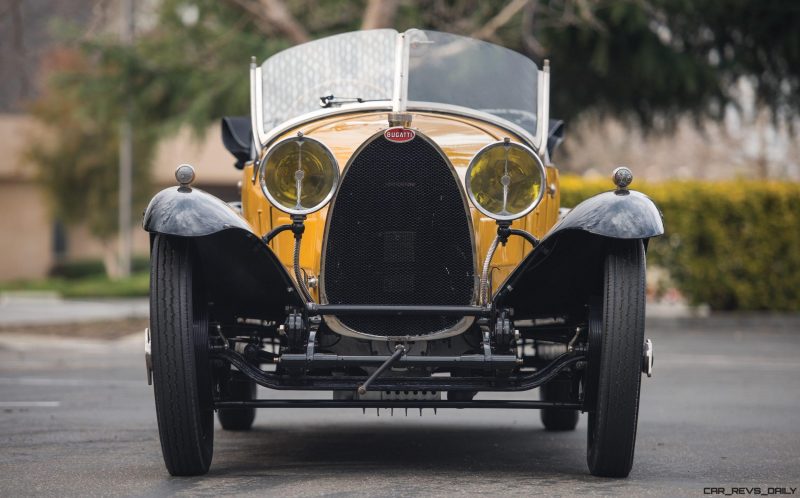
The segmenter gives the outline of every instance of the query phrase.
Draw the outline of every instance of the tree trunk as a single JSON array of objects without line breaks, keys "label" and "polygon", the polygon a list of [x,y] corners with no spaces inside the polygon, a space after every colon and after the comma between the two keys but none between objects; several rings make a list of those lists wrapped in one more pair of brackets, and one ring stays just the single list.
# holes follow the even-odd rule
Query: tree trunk
[{"label": "tree trunk", "polygon": [[306,31],[294,17],[282,0],[259,0],[259,3],[264,10],[264,16],[270,23],[286,35],[290,40],[296,44],[303,43],[310,40],[310,37]]},{"label": "tree trunk", "polygon": [[109,240],[103,240],[101,241],[103,248],[103,259],[106,275],[111,279],[118,279],[122,277],[119,261],[119,253],[116,244],[115,244]]},{"label": "tree trunk", "polygon": [[285,36],[295,44],[299,44],[309,41],[311,38],[308,33],[301,24],[297,21],[283,1],[279,0],[227,0],[231,3],[243,10],[256,17],[261,24],[257,24],[263,33],[269,35],[273,35],[276,30]]},{"label": "tree trunk", "polygon": [[399,2],[398,0],[369,0],[363,17],[361,29],[366,30],[370,29],[389,28],[393,27],[396,14]]}]

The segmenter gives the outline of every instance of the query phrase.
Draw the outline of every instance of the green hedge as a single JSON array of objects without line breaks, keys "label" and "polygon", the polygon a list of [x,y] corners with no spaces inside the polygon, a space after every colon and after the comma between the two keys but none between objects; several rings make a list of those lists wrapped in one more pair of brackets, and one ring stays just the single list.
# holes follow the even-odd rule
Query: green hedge
[{"label": "green hedge", "polygon": [[[648,255],[649,262],[665,268],[678,288],[692,304],[706,303],[714,310],[761,310],[800,311],[800,183],[737,180],[716,182],[698,181],[671,181],[659,183],[634,182],[632,187],[649,195],[656,203],[664,215],[666,234],[652,241]],[[611,189],[611,179],[586,180],[578,177],[562,177],[562,206],[571,207],[594,194]]]},{"label": "green hedge", "polygon": [[[91,277],[100,277],[105,275],[105,265],[100,259],[88,259],[84,260],[68,261],[56,264],[50,270],[48,276],[55,278],[61,278],[69,280],[80,279]],[[133,256],[131,263],[131,272],[135,273],[149,271],[149,256]]]},{"label": "green hedge", "polygon": [[0,294],[6,292],[33,291],[54,292],[65,298],[114,298],[147,296],[149,292],[149,272],[132,273],[130,277],[112,280],[104,275],[93,275],[80,278],[64,278],[60,277],[34,281],[20,281],[0,283]]}]

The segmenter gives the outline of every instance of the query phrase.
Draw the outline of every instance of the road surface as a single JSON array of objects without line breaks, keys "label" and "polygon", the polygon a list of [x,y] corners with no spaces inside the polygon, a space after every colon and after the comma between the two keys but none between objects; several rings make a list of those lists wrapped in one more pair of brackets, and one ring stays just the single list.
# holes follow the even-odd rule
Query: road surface
[{"label": "road surface", "polygon": [[448,410],[396,413],[352,410],[260,410],[252,433],[216,432],[215,453],[210,475],[198,478],[169,478],[161,460],[151,388],[145,382],[141,336],[111,341],[53,339],[41,336],[0,334],[0,496],[45,495],[189,495],[328,496],[587,495],[702,496],[707,488],[772,488],[800,488],[800,318],[722,318],[650,321],[648,331],[656,346],[655,377],[644,380],[636,459],[631,477],[625,480],[598,479],[588,475],[585,462],[586,416],[575,433],[545,433],[536,411]]}]

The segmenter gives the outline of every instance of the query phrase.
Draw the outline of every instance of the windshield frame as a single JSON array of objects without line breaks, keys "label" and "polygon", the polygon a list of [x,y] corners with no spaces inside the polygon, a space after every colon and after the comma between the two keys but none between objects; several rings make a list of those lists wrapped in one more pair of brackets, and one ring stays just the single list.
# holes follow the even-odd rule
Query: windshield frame
[{"label": "windshield frame", "polygon": [[[401,113],[409,111],[423,111],[459,116],[466,116],[500,126],[514,133],[521,138],[536,151],[545,150],[541,146],[545,141],[549,110],[549,65],[546,60],[542,70],[531,60],[538,73],[536,92],[537,105],[536,112],[536,129],[534,133],[511,121],[500,116],[469,107],[445,103],[408,100],[408,72],[410,41],[413,35],[421,30],[409,30],[403,33],[396,32],[394,66],[394,81],[391,100],[356,103],[348,103],[312,111],[287,119],[268,130],[264,129],[264,107],[262,73],[262,66],[256,65],[255,61],[251,61],[251,118],[254,140],[258,154],[273,142],[276,138],[290,129],[311,121],[332,115],[360,112],[385,110],[394,113]],[[512,51],[498,45],[488,44],[507,50]],[[469,40],[475,40],[468,37],[462,37]],[[293,47],[284,52],[292,50],[297,47]]]}]

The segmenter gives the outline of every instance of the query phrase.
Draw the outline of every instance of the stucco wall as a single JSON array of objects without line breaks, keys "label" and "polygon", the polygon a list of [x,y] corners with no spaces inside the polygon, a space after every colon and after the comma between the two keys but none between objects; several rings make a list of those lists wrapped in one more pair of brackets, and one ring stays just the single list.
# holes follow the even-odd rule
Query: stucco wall
[{"label": "stucco wall", "polygon": [[48,211],[42,194],[36,185],[30,182],[11,182],[0,180],[0,280],[9,280],[45,277],[52,263],[52,234]]},{"label": "stucco wall", "polygon": [[[45,276],[54,262],[53,247],[53,225],[43,192],[36,186],[33,166],[24,161],[23,148],[31,134],[36,132],[36,125],[29,116],[22,114],[0,114],[0,208],[0,281],[41,278]],[[174,169],[178,164],[186,162],[195,166],[197,173],[196,185],[229,198],[235,197],[235,186],[242,174],[232,166],[234,160],[222,145],[219,126],[214,124],[199,140],[186,129],[159,144],[153,168],[153,192],[175,184]],[[68,227],[66,260],[101,259],[106,255],[106,248],[83,227]],[[140,228],[138,216],[133,227],[133,255],[145,255],[149,249],[149,236]],[[114,239],[112,249],[117,247]]]}]

